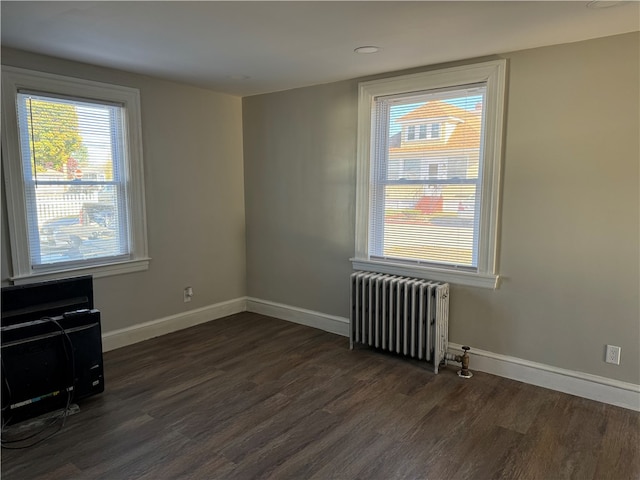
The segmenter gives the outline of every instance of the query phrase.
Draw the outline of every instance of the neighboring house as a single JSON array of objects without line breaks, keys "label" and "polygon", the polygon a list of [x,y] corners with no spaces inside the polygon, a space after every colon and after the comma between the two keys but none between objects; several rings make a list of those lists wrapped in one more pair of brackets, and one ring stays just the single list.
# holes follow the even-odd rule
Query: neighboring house
[{"label": "neighboring house", "polygon": [[[387,201],[395,204],[387,204],[388,208],[417,210],[427,214],[442,212],[456,213],[474,208],[475,188],[473,183],[465,184],[455,183],[461,180],[477,179],[479,168],[480,137],[482,117],[481,103],[477,103],[474,110],[463,109],[445,101],[429,101],[396,119],[395,123],[401,125],[401,131],[390,136],[389,146],[387,178],[391,181],[404,181],[408,184],[388,186]],[[421,181],[421,184],[410,183]]]}]

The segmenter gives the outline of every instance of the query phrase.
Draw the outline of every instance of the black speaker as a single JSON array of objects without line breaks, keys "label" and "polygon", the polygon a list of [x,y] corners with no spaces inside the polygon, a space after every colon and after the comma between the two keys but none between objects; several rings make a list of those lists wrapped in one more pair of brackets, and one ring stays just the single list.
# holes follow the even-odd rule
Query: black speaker
[{"label": "black speaker", "polygon": [[8,425],[65,406],[69,400],[75,401],[104,391],[100,314],[98,310],[83,309],[57,316],[1,327],[2,341],[1,349],[2,369],[2,422]]},{"label": "black speaker", "polygon": [[81,309],[94,309],[92,276],[77,277],[11,286],[1,288],[1,327],[18,324],[38,319],[44,316],[54,316]]}]

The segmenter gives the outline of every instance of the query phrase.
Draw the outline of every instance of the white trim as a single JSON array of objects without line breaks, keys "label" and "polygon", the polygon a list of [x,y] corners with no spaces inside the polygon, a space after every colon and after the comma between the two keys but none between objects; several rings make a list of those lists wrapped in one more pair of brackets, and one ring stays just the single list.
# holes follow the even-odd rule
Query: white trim
[{"label": "white trim", "polygon": [[255,298],[249,296],[246,301],[247,305],[247,311],[273,317],[318,329],[343,336],[349,336],[349,319],[342,317],[330,315],[315,311],[308,310],[283,304]]},{"label": "white trim", "polygon": [[142,259],[130,260],[105,265],[81,266],[66,270],[57,270],[54,272],[40,272],[27,275],[10,277],[11,282],[15,285],[20,285],[34,282],[35,281],[43,281],[64,278],[75,275],[91,275],[95,278],[104,277],[119,274],[131,273],[141,271],[148,270],[150,258],[140,258]]},{"label": "white trim", "polygon": [[495,289],[499,286],[499,276],[491,274],[481,274],[472,272],[458,271],[422,266],[418,267],[410,264],[405,264],[393,263],[389,261],[364,260],[354,258],[350,259],[354,270],[365,271],[420,278],[430,280],[441,281],[461,285]]},{"label": "white trim", "polygon": [[[374,117],[373,106],[377,97],[482,82],[486,82],[485,139],[481,156],[483,162],[482,173],[482,200],[480,208],[480,236],[478,240],[478,273],[457,271],[446,267],[434,269],[417,264],[410,267],[416,271],[425,270],[423,274],[406,274],[423,278],[432,278],[460,284],[497,288],[497,242],[499,227],[500,179],[503,133],[506,65],[506,59],[486,62],[364,82],[359,83],[357,146],[357,181],[356,204],[355,261],[362,263],[371,261],[370,257],[371,191],[371,165],[374,160],[370,157],[376,141],[372,132]],[[445,270],[449,272],[446,279],[433,277],[432,272],[438,273]],[[478,282],[469,281],[470,276],[478,276]]]},{"label": "white trim", "polygon": [[108,351],[143,341],[224,317],[246,311],[246,296],[235,299],[173,315],[105,333],[102,334],[103,351]]},{"label": "white trim", "polygon": [[[561,392],[633,410],[640,411],[640,385],[633,384],[604,377],[571,370],[477,349],[472,347],[469,353],[471,357],[470,370],[480,371]],[[246,298],[247,310],[323,330],[343,336],[349,337],[349,319],[255,298]],[[449,351],[462,352],[460,344],[449,343]]]},{"label": "white trim", "polygon": [[[472,347],[469,351],[470,359],[470,370],[480,371],[565,393],[633,410],[640,411],[640,385],[616,380],[604,377],[556,367],[549,365],[477,349]],[[458,353],[462,352],[461,345],[449,342],[449,349]]]},{"label": "white trim", "polygon": [[[96,267],[90,263],[77,268],[53,267],[46,273],[32,269],[29,249],[27,216],[22,161],[19,142],[19,130],[17,121],[16,100],[19,89],[33,90],[44,93],[59,94],[91,100],[115,102],[124,106],[125,127],[124,132],[127,146],[124,183],[128,186],[126,192],[129,221],[130,250],[132,258],[130,268],[100,268],[97,273],[102,276],[141,270],[149,266],[145,203],[140,94],[139,89],[7,66],[2,66],[2,148],[6,195],[13,274],[20,284],[28,277],[55,278],[57,273],[68,276],[69,272],[85,272],[85,267]],[[123,262],[115,262],[114,267]]]},{"label": "white trim", "polygon": [[355,256],[363,259],[368,257],[369,245],[370,203],[370,190],[369,185],[371,174],[371,152],[373,148],[374,140],[371,134],[372,123],[373,97],[361,83],[359,87],[357,141],[357,156],[355,230]]}]

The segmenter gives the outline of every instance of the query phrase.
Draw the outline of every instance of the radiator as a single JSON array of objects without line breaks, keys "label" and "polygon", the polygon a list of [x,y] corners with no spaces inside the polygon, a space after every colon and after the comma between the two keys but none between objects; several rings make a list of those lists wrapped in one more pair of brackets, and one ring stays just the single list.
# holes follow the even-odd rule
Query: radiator
[{"label": "radiator", "polygon": [[449,284],[445,283],[398,276],[365,272],[355,272],[351,277],[350,347],[361,344],[434,363],[433,364],[436,375],[440,365],[446,362],[445,356],[448,340]]}]

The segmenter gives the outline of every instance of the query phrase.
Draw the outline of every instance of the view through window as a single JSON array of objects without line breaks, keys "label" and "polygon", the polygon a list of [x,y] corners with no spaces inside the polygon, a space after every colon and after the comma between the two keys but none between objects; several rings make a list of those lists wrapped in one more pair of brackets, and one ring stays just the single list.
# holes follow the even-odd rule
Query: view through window
[{"label": "view through window", "polygon": [[441,91],[377,97],[374,108],[374,132],[380,132],[375,139],[372,191],[372,203],[370,236],[371,256],[375,257],[473,268],[477,267],[480,200],[482,192],[481,171],[484,108],[486,85],[478,84]]},{"label": "view through window", "polygon": [[70,262],[84,262],[96,259],[126,257],[130,252],[125,183],[124,108],[119,105],[23,91],[17,93],[18,125],[25,193],[30,259],[33,268]]}]

